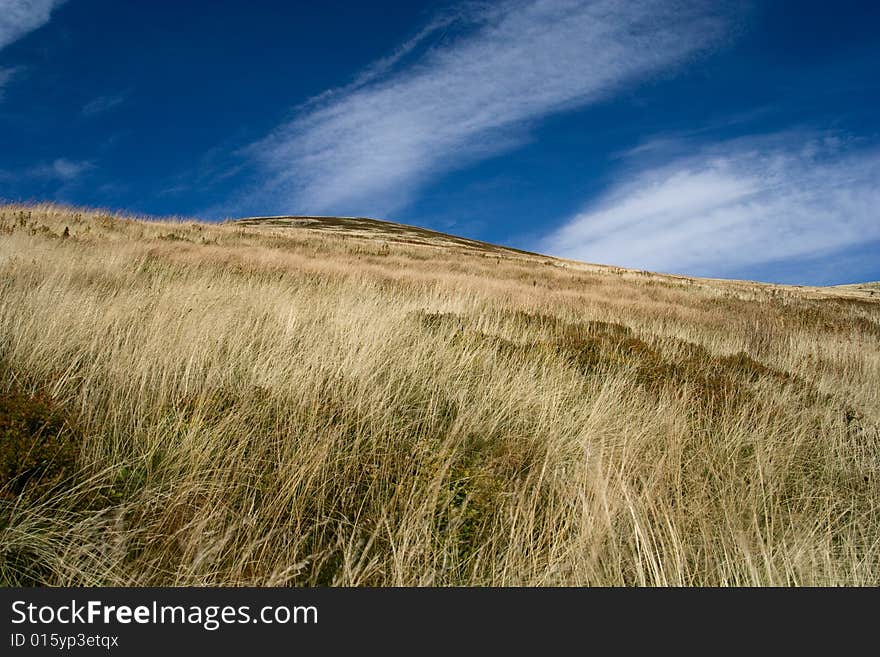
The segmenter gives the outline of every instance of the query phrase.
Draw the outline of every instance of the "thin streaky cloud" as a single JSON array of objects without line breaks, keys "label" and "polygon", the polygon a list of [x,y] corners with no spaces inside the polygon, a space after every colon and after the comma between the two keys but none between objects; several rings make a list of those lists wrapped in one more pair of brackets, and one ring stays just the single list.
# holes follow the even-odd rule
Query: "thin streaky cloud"
[{"label": "thin streaky cloud", "polygon": [[876,209],[880,206],[880,149],[864,149],[837,135],[789,133],[734,140],[701,148],[690,145],[693,154],[640,170],[637,164],[621,172],[619,183],[543,240],[542,249],[551,254],[578,260],[667,272],[709,276],[737,276],[757,266],[826,257],[845,262],[847,251],[880,240],[880,223]]},{"label": "thin streaky cloud", "polygon": [[87,161],[74,161],[63,158],[58,158],[45,168],[45,173],[46,177],[55,178],[67,182],[77,179],[85,173],[95,168],[94,163]]},{"label": "thin streaky cloud", "polygon": [[443,37],[449,29],[457,24],[462,25],[482,21],[486,15],[485,10],[481,12],[476,11],[474,7],[462,7],[462,8],[438,15],[431,20],[428,24],[394,50],[391,54],[376,61],[364,68],[356,77],[353,83],[340,90],[350,92],[376,80],[393,71],[398,64],[416,51],[433,37]]},{"label": "thin streaky cloud", "polygon": [[[47,23],[51,16],[52,10],[61,4],[66,0],[0,0],[0,51],[4,48]],[[0,72],[0,101],[3,101],[3,88],[21,71],[20,67],[1,67]]]},{"label": "thin streaky cloud", "polygon": [[391,54],[381,58],[368,65],[356,75],[353,81],[340,87],[328,89],[310,98],[293,109],[299,113],[316,108],[328,102],[333,98],[348,94],[391,72],[399,62],[415,51],[432,36],[454,24],[464,19],[464,14],[439,15],[413,36],[395,49]]},{"label": "thin streaky cloud", "polygon": [[64,0],[0,0],[0,50],[47,23],[53,10],[64,2]]},{"label": "thin streaky cloud", "polygon": [[18,71],[19,69],[16,67],[12,67],[8,68],[0,68],[0,101],[3,97],[3,89],[4,85],[11,81]]},{"label": "thin streaky cloud", "polygon": [[118,107],[126,101],[127,97],[126,92],[113,95],[107,95],[96,98],[83,106],[81,112],[83,116],[88,117],[94,116],[109,111]]},{"label": "thin streaky cloud", "polygon": [[[392,54],[393,65],[367,70],[365,83],[329,97],[244,151],[259,165],[265,184],[251,195],[267,210],[352,213],[384,215],[410,201],[420,186],[432,176],[522,144],[531,124],[547,115],[603,100],[622,85],[679,65],[699,51],[713,45],[725,32],[727,20],[716,3],[601,0],[591,2],[537,0],[505,2],[469,16],[469,30],[458,24],[455,36],[404,65]],[[410,56],[414,47],[402,49]]]},{"label": "thin streaky cloud", "polygon": [[61,157],[49,162],[36,165],[16,172],[4,170],[0,170],[0,179],[9,182],[17,182],[29,180],[37,180],[52,181],[64,183],[71,183],[78,180],[88,173],[96,169],[96,165],[91,161],[81,160],[73,160]]}]

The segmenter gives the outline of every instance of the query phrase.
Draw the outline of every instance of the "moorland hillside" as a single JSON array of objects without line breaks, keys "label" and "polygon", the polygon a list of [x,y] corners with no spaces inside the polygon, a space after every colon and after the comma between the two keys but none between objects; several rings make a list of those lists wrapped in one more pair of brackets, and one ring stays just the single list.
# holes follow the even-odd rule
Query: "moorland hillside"
[{"label": "moorland hillside", "polygon": [[52,205],[0,206],[0,582],[7,585],[699,585],[880,584],[880,290],[874,287],[808,288],[672,276],[560,260],[415,228],[356,218],[264,218],[218,224],[149,220]]}]

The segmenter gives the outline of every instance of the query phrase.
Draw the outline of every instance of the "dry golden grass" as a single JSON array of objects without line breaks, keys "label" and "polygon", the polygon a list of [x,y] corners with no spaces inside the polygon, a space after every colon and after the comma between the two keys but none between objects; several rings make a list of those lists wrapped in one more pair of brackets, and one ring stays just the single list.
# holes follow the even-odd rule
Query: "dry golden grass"
[{"label": "dry golden grass", "polygon": [[871,288],[797,288],[655,275],[446,241],[303,227],[144,221],[44,205],[0,207],[0,462],[8,476],[0,493],[0,582],[62,585],[880,585],[880,299]]}]

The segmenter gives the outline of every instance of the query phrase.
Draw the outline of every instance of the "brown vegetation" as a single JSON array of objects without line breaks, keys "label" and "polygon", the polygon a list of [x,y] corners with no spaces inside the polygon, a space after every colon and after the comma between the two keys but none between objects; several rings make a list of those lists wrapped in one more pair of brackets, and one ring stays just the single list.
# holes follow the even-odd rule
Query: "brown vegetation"
[{"label": "brown vegetation", "polygon": [[879,584],[880,578],[880,300],[869,286],[821,289],[667,276],[564,261],[412,229],[335,219],[212,224],[128,219],[105,213],[44,205],[0,207],[0,579],[6,584],[176,585],[714,585]]}]

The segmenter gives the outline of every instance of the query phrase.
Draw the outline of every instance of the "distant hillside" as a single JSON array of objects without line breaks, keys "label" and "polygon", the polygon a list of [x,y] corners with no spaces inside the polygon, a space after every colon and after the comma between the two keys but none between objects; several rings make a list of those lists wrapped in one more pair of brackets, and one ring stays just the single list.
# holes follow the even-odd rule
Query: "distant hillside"
[{"label": "distant hillside", "polygon": [[457,250],[462,249],[488,254],[506,255],[510,257],[522,256],[555,266],[588,271],[601,271],[631,275],[659,280],[686,280],[696,284],[730,287],[762,285],[767,289],[786,290],[796,290],[801,294],[817,297],[880,297],[880,283],[866,283],[826,287],[814,286],[795,286],[728,279],[704,279],[679,275],[662,274],[594,263],[586,263],[568,260],[466,238],[419,227],[365,217],[311,216],[292,216],[250,217],[234,220],[230,224],[266,230],[274,229],[300,231],[305,230],[327,235],[365,240],[373,244],[390,243]]},{"label": "distant hillside", "polygon": [[530,252],[455,236],[423,228],[381,220],[362,217],[298,216],[278,216],[276,217],[251,217],[235,220],[235,224],[258,227],[295,228],[314,230],[344,236],[387,241],[404,244],[439,246],[451,246],[470,249],[488,253],[519,253],[529,255],[538,255]]},{"label": "distant hillside", "polygon": [[845,292],[853,292],[873,297],[875,296],[880,297],[880,282],[863,282],[865,283],[848,284],[846,285],[832,286],[837,290]]}]

